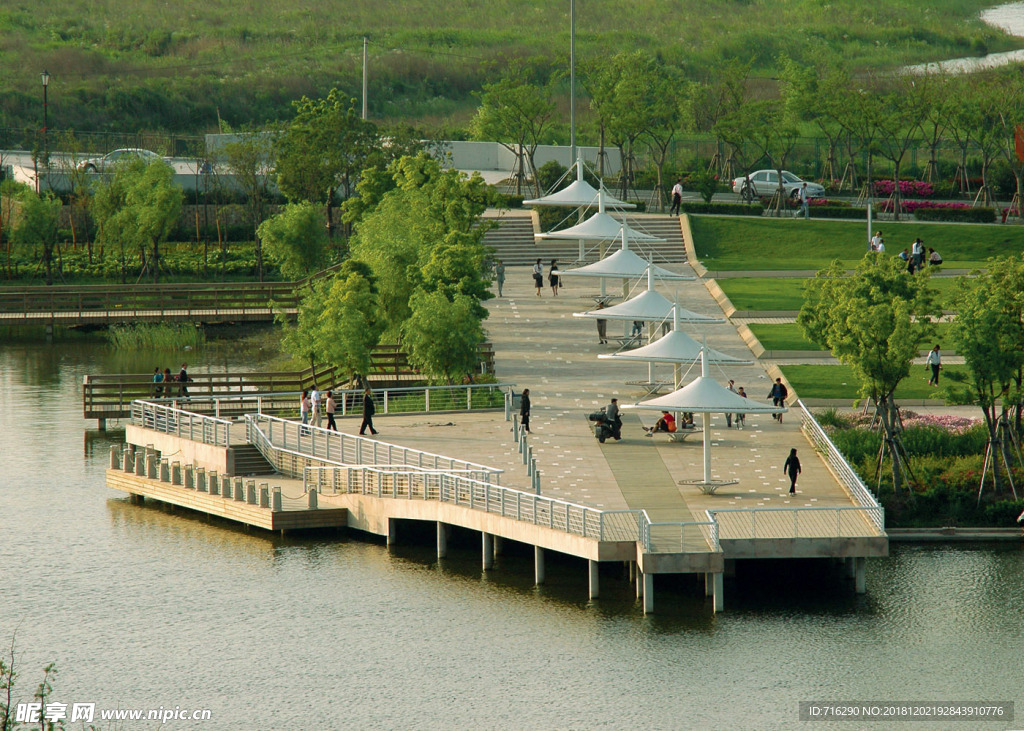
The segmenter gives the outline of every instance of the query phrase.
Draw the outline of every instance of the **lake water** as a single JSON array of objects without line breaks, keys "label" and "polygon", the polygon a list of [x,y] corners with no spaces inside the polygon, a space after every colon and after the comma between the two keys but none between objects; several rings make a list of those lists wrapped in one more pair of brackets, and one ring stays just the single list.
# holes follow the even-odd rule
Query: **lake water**
[{"label": "lake water", "polygon": [[[549,559],[547,586],[532,587],[532,553],[509,551],[486,576],[480,572],[478,540],[467,534],[438,565],[431,530],[390,551],[379,542],[332,534],[284,539],[133,504],[103,483],[109,445],[124,433],[102,433],[81,419],[81,376],[117,366],[97,346],[6,344],[0,351],[0,646],[17,632],[23,696],[32,694],[44,663],[58,661],[53,701],[125,708],[209,708],[211,721],[125,724],[118,728],[314,729],[780,729],[797,727],[799,700],[1024,701],[1024,554],[1018,545],[893,546],[891,558],[867,561],[867,594],[858,596],[836,566],[807,562],[740,563],[737,579],[726,579],[726,612],[714,616],[696,581],[656,579],[656,614],[645,617],[617,566],[602,572],[602,599],[588,603],[583,562]],[[1016,722],[912,724],[907,728],[1024,728],[1023,714]],[[812,728],[859,728],[858,723],[814,723]]]},{"label": "lake water", "polygon": [[[993,53],[978,57],[966,57],[905,67],[908,72],[919,74],[940,72],[958,74],[971,73],[1000,67],[1024,61],[1024,50]],[[1001,29],[1013,36],[1024,37],[1024,2],[1013,2],[986,9],[980,13],[980,19],[991,26]]]}]

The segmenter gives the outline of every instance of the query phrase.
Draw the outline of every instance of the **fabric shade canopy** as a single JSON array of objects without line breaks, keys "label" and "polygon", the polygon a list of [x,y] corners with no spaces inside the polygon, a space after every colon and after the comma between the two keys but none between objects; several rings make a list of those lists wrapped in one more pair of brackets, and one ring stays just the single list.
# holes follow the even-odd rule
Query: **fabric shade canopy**
[{"label": "fabric shade canopy", "polygon": [[598,201],[599,193],[604,193],[603,200],[606,206],[616,209],[633,209],[635,205],[617,199],[591,186],[584,178],[582,158],[578,158],[575,165],[576,169],[576,180],[564,189],[542,197],[523,201],[523,205],[542,205],[572,207],[590,206]]},{"label": "fabric shade canopy", "polygon": [[673,310],[678,309],[677,315],[679,322],[696,323],[714,323],[723,322],[723,319],[698,314],[680,307],[654,290],[654,275],[649,266],[648,271],[648,288],[641,294],[631,299],[611,307],[573,314],[574,317],[644,321],[662,321],[673,315]]}]

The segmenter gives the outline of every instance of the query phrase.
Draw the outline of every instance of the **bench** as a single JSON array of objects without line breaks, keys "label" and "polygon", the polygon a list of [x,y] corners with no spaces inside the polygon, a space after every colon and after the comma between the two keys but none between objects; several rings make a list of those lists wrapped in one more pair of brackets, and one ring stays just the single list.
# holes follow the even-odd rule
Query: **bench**
[{"label": "bench", "polygon": [[668,437],[671,442],[684,442],[689,436],[702,433],[704,429],[698,428],[688,428],[686,429],[679,429],[674,432],[657,432],[658,434],[662,434]]}]

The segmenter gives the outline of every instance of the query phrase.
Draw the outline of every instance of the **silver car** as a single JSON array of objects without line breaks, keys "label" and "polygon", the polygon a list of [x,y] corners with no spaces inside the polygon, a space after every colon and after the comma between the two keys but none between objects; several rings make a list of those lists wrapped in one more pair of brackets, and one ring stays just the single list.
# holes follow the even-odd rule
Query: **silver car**
[{"label": "silver car", "polygon": [[162,160],[161,156],[151,151],[138,148],[121,148],[113,151],[102,157],[86,159],[78,164],[78,170],[91,173],[106,172],[113,168],[118,163],[137,158],[144,160],[147,164],[155,160]]},{"label": "silver car", "polygon": [[[734,179],[732,184],[733,192],[749,199],[756,197],[773,195],[778,189],[779,185],[778,170],[759,170],[746,177],[739,177]],[[783,186],[788,197],[799,198],[800,190],[805,181],[788,171],[782,170],[782,176]],[[817,183],[807,181],[807,195],[812,198],[823,197],[825,193],[824,187]]]}]

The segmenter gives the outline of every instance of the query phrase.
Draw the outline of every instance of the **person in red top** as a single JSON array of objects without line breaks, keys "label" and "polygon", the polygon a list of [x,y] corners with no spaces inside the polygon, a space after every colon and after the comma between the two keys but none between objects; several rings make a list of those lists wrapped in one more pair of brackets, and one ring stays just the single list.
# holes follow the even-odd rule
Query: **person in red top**
[{"label": "person in red top", "polygon": [[662,416],[651,429],[648,429],[646,436],[650,437],[656,432],[664,432],[671,433],[676,431],[676,424],[675,419],[672,414],[666,411],[662,411]]}]

